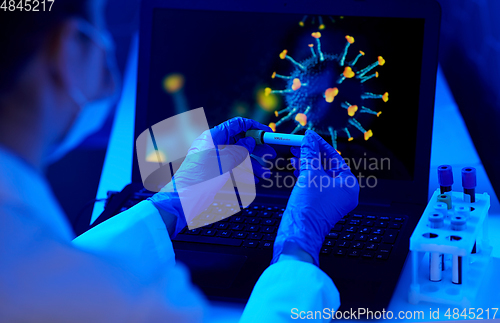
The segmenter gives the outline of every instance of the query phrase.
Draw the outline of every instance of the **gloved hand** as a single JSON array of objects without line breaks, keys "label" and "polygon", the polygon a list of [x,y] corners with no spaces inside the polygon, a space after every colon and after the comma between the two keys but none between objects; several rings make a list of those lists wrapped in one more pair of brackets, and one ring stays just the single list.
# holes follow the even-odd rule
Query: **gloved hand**
[{"label": "gloved hand", "polygon": [[[171,234],[175,235],[187,225],[186,217],[192,219],[212,203],[214,197],[230,178],[228,172],[239,165],[251,154],[261,157],[265,155],[272,158],[276,157],[276,152],[269,145],[261,145],[257,146],[253,138],[245,137],[244,131],[255,129],[267,131],[273,131],[268,127],[252,120],[238,117],[229,120],[205,132],[194,141],[189,150],[186,157],[175,174],[172,181],[159,192],[149,199],[159,210],[166,225],[175,225],[175,229]],[[254,173],[258,176],[270,176],[270,172],[257,162],[252,162]],[[249,180],[253,183],[253,175],[249,171]]]},{"label": "gloved hand", "polygon": [[[315,132],[308,130],[303,140],[300,150],[300,173],[282,218],[275,242],[272,264],[279,259],[285,245],[296,245],[313,257],[315,265],[319,265],[319,253],[326,235],[341,218],[356,207],[358,203],[359,186],[356,178],[337,151]],[[298,152],[292,148],[292,152],[298,157]],[[323,168],[323,162],[332,167]]]},{"label": "gloved hand", "polygon": [[[261,130],[268,132],[272,132],[272,129],[253,120],[240,117],[235,117],[217,126],[210,130],[213,141],[216,145],[240,145],[246,147],[251,155],[265,159],[274,159],[276,156],[276,151],[270,146],[266,144],[256,145],[254,138],[245,138],[245,132],[252,129]],[[251,160],[254,174],[259,178],[269,178],[271,174],[269,170],[253,158]]]}]

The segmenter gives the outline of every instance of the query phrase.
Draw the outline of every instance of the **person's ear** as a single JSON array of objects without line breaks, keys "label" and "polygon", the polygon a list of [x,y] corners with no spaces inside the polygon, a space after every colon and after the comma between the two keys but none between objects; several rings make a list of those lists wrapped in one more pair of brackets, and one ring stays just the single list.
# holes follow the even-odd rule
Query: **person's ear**
[{"label": "person's ear", "polygon": [[55,28],[53,32],[48,35],[49,38],[44,49],[44,59],[54,85],[62,91],[67,92],[74,87],[78,87],[79,79],[79,75],[78,66],[80,65],[82,53],[81,48],[81,36],[77,26],[77,19],[68,19]]}]

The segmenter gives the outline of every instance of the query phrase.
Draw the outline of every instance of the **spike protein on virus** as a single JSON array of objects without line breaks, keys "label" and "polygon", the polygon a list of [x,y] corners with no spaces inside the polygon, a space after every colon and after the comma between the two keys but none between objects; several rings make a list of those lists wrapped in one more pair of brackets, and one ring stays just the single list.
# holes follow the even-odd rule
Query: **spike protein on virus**
[{"label": "spike protein on virus", "polygon": [[290,120],[295,122],[296,126],[292,133],[308,129],[314,130],[321,135],[330,135],[333,147],[337,150],[337,140],[339,136],[346,137],[348,141],[353,141],[352,130],[362,134],[365,141],[374,135],[370,129],[366,130],[357,118],[361,114],[369,114],[379,118],[382,112],[373,110],[365,106],[368,101],[379,99],[386,103],[389,99],[389,93],[375,94],[364,90],[364,83],[379,76],[378,72],[372,72],[376,67],[385,65],[383,57],[379,56],[375,62],[361,69],[356,68],[356,64],[366,54],[361,51],[351,61],[347,61],[349,47],[354,43],[355,39],[347,34],[346,38],[347,42],[342,53],[338,55],[324,53],[321,49],[321,32],[315,32],[311,35],[316,42],[309,45],[312,55],[304,60],[299,62],[289,56],[287,50],[280,53],[280,58],[291,62],[294,68],[290,75],[280,75],[275,72],[271,75],[273,79],[279,78],[287,81],[286,89],[280,90],[265,89],[266,95],[273,94],[280,94],[284,96],[287,108],[275,112],[276,117],[283,115],[276,123],[272,122],[269,126],[274,130],[282,124]]}]

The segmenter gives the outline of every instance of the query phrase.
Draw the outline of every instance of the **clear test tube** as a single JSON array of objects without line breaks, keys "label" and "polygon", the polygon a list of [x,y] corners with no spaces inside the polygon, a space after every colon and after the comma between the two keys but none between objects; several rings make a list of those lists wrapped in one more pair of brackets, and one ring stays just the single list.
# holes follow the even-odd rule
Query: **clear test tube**
[{"label": "clear test tube", "polygon": [[[455,216],[458,218],[462,217],[466,220],[468,220],[470,216],[470,207],[461,205],[463,206],[458,206],[454,208],[455,212]],[[457,223],[455,219],[455,224]]]},{"label": "clear test tube", "polygon": [[292,146],[296,146],[300,147],[303,139],[305,135],[298,135],[279,133],[270,132],[266,132],[262,130],[247,130],[245,136],[254,138],[257,144],[271,144]]},{"label": "clear test tube", "polygon": [[442,214],[446,217],[448,216],[448,205],[446,203],[442,202],[438,202],[434,204],[434,210]]},{"label": "clear test tube", "polygon": [[[458,255],[452,255],[452,283],[457,284],[462,284],[463,278],[463,257]],[[461,231],[466,229],[467,223],[467,219],[464,215],[456,214],[451,219],[451,229],[455,231]]]},{"label": "clear test tube", "polygon": [[[442,273],[445,269],[444,262],[444,256],[442,253],[434,252],[429,253],[429,280],[434,282],[438,282],[442,280]],[[440,228],[444,226],[444,215],[440,212],[434,212],[429,215],[429,224],[430,228]]]},{"label": "clear test tube", "polygon": [[453,255],[452,260],[452,283],[455,284],[462,284],[463,268],[463,256]]},{"label": "clear test tube", "polygon": [[462,231],[466,229],[467,225],[467,215],[463,214],[459,214],[457,211],[458,208],[456,208],[456,213],[451,218],[451,229],[454,231]]},{"label": "clear test tube", "polygon": [[[466,221],[467,220],[469,219],[471,215],[471,211],[469,206],[457,206],[459,207],[455,207],[455,215],[458,216],[465,217]],[[477,253],[477,248],[476,243],[475,241],[472,252],[470,253]]]}]

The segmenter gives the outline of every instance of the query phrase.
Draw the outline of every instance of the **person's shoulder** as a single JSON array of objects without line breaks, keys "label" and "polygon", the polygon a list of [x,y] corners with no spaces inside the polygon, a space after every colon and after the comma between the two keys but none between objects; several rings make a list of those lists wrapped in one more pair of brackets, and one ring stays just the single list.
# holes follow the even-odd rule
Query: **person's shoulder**
[{"label": "person's shoulder", "polygon": [[[9,249],[16,249],[16,252],[20,252],[27,251],[41,241],[52,241],[68,245],[70,240],[64,238],[64,236],[54,228],[52,228],[38,217],[33,215],[33,211],[28,206],[16,203],[13,201],[5,201],[0,198],[0,246],[9,246]],[[0,248],[0,253],[2,253],[2,248]],[[42,206],[40,211],[43,212]]]}]

